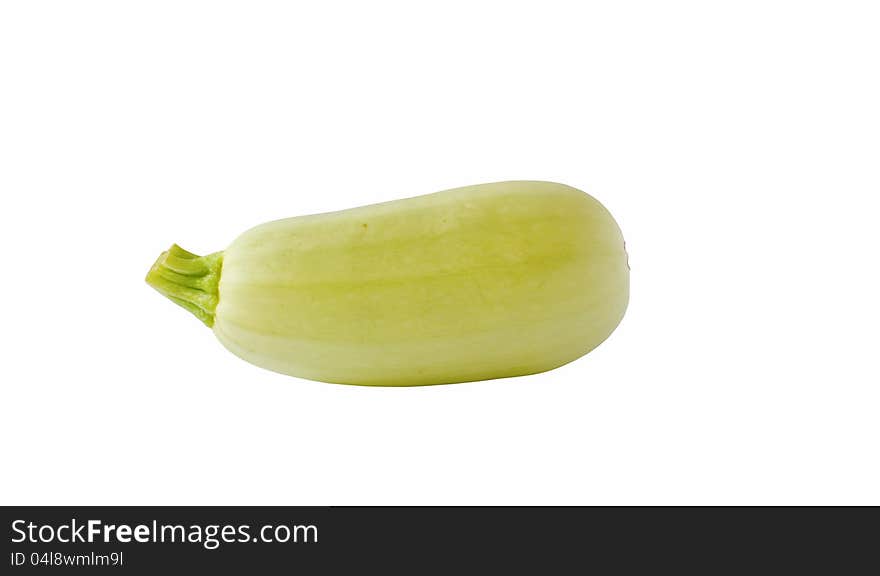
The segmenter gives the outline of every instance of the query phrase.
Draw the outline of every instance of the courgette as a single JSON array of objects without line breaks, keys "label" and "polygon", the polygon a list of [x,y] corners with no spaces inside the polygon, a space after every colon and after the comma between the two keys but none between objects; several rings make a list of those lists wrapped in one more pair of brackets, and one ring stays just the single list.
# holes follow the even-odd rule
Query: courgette
[{"label": "courgette", "polygon": [[406,386],[463,382],[537,373],[559,367],[589,352],[609,336],[624,315],[629,295],[629,266],[621,232],[609,212],[590,195],[566,185],[532,180],[477,185],[337,212],[284,219],[260,225],[243,233],[224,251],[201,257],[174,245],[157,259],[145,278],[150,285],[209,325],[224,346],[247,362],[285,374],[326,382],[366,385]]}]

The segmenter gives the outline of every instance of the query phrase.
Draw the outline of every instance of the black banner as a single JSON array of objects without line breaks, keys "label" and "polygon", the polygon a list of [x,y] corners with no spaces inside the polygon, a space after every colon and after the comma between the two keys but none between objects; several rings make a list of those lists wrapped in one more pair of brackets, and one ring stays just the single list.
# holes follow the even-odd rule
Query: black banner
[{"label": "black banner", "polygon": [[325,507],[3,507],[5,575],[37,570],[146,573],[214,570],[235,571],[308,569],[314,572],[338,573],[345,569],[415,573],[440,569],[463,572],[504,567],[569,573],[603,566],[625,574],[646,568],[714,570],[721,567],[754,570],[786,570],[807,560],[814,570],[824,567],[837,573],[860,565],[877,540],[877,509],[865,508],[619,508]]}]

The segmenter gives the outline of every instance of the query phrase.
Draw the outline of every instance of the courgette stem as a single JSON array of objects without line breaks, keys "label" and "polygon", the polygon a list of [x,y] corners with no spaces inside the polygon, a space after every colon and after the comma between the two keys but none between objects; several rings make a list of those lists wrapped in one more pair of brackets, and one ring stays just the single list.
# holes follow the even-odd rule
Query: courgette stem
[{"label": "courgette stem", "polygon": [[146,277],[147,283],[172,301],[189,311],[209,327],[213,327],[215,311],[219,299],[218,288],[224,252],[218,252],[204,256],[193,254],[175,244],[161,254],[151,268]]}]

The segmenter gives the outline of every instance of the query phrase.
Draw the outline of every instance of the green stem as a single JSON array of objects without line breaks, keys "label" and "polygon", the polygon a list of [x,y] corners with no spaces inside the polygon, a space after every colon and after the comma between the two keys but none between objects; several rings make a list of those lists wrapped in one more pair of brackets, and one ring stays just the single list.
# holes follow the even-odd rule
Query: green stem
[{"label": "green stem", "polygon": [[218,287],[222,265],[223,251],[204,256],[199,256],[189,252],[174,244],[157,259],[146,276],[147,283],[172,301],[186,309],[193,314],[209,327],[213,327],[215,310],[218,302]]}]

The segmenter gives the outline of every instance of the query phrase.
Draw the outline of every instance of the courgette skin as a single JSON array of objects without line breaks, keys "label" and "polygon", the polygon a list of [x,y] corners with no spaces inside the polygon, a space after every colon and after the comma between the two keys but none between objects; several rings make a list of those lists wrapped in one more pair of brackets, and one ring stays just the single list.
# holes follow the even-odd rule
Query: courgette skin
[{"label": "courgette skin", "polygon": [[[477,185],[337,212],[285,219],[260,225],[239,236],[225,251],[202,258],[174,247],[156,262],[147,281],[180,303],[210,325],[225,348],[251,363],[283,374],[332,383],[389,386],[433,385],[516,376],[548,371],[583,356],[607,338],[622,319],[629,299],[629,269],[621,231],[607,210],[588,194],[560,183],[516,181]],[[191,291],[182,295],[167,287],[170,283]],[[189,254],[171,259],[177,270],[167,268],[168,255]],[[197,262],[188,269],[178,260]]]}]

